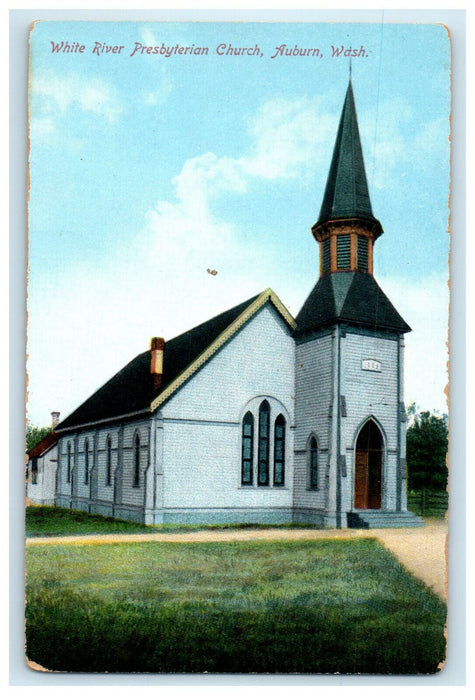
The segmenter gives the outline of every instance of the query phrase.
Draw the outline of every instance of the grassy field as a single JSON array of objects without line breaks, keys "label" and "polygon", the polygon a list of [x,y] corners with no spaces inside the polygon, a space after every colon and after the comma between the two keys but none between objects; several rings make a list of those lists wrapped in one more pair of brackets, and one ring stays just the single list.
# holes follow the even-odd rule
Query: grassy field
[{"label": "grassy field", "polygon": [[25,523],[25,537],[103,534],[137,533],[152,532],[185,532],[205,529],[212,530],[255,528],[263,529],[277,527],[286,528],[316,527],[306,524],[266,525],[262,524],[224,524],[203,526],[197,525],[166,525],[152,526],[115,519],[81,511],[49,506],[28,506],[26,510]]},{"label": "grassy field", "polygon": [[374,539],[364,538],[355,540],[328,540],[289,542],[192,543],[161,543],[27,546],[26,553],[27,587],[26,628],[28,658],[51,670],[84,672],[345,673],[411,674],[434,673],[445,655],[444,625],[446,612],[444,604],[418,581],[406,573],[397,560]]},{"label": "grassy field", "polygon": [[25,533],[27,537],[42,536],[56,536],[98,534],[147,532],[149,527],[141,524],[118,520],[84,512],[49,506],[27,506],[25,520]]}]

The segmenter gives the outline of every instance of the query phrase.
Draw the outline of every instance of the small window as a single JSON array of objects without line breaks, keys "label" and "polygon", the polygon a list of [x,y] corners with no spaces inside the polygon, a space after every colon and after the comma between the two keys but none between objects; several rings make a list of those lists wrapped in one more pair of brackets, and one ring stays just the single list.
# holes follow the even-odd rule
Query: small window
[{"label": "small window", "polygon": [[322,272],[325,273],[330,271],[330,239],[328,239],[322,242]]},{"label": "small window", "polygon": [[318,490],[318,447],[316,439],[313,436],[310,441],[309,448],[309,483],[310,489]]},{"label": "small window", "polygon": [[269,436],[270,408],[269,404],[266,400],[262,402],[259,411],[259,432],[258,455],[258,486],[269,486]]},{"label": "small window", "polygon": [[140,483],[140,438],[138,434],[136,434],[134,442],[134,477],[133,486],[138,487]]},{"label": "small window", "polygon": [[285,434],[286,422],[284,417],[281,413],[275,421],[274,432],[274,486],[284,486],[285,478]]},{"label": "small window", "polygon": [[241,485],[252,485],[253,481],[253,450],[254,418],[251,412],[247,412],[243,419],[242,428],[242,462]]},{"label": "small window", "polygon": [[106,485],[109,486],[111,485],[112,477],[112,448],[111,439],[108,435],[106,445]]},{"label": "small window", "polygon": [[31,469],[31,483],[33,484],[37,484],[38,468],[38,464],[37,457],[33,457],[35,458],[32,458]]},{"label": "small window", "polygon": [[366,272],[368,271],[368,240],[365,236],[358,235],[357,256],[358,262],[357,266],[359,270]]},{"label": "small window", "polygon": [[84,478],[84,484],[88,485],[89,481],[89,443],[87,439],[84,444],[85,456]]},{"label": "small window", "polygon": [[69,441],[67,444],[67,483],[71,483],[71,473],[72,461],[71,444]]},{"label": "small window", "polygon": [[350,252],[350,234],[342,234],[337,236],[337,269],[350,269],[350,261],[351,257]]}]

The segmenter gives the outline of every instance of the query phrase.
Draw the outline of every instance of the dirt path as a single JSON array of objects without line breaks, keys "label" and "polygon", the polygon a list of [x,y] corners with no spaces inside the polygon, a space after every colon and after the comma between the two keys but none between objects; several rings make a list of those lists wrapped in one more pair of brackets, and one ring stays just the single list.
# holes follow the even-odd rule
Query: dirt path
[{"label": "dirt path", "polygon": [[210,541],[221,542],[261,540],[344,539],[359,537],[376,537],[393,553],[410,572],[423,581],[441,598],[446,598],[446,557],[447,525],[445,521],[433,519],[427,522],[426,527],[418,528],[360,530],[271,529],[259,530],[230,530],[216,531],[204,530],[182,533],[164,533],[92,535],[80,536],[27,538],[26,542],[27,546],[63,544],[75,544],[82,545],[103,543],[162,542],[206,542]]}]

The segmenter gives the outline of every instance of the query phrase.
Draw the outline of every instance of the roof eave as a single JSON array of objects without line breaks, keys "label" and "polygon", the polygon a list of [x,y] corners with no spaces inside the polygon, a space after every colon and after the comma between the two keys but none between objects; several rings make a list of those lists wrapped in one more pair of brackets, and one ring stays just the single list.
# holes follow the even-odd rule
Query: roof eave
[{"label": "roof eave", "polygon": [[93,421],[75,424],[60,428],[56,427],[55,432],[58,433],[65,434],[76,430],[90,427],[92,428],[109,423],[111,423],[150,413],[150,408],[147,406],[146,408],[133,412],[109,417]]}]

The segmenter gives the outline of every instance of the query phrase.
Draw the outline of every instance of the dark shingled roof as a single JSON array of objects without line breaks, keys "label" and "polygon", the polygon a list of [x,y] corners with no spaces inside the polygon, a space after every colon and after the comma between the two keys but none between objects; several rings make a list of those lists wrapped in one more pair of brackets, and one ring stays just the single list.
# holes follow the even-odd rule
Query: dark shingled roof
[{"label": "dark shingled roof", "polygon": [[57,431],[150,409],[151,402],[161,393],[234,321],[256,300],[257,295],[230,309],[186,332],[166,342],[164,349],[162,383],[159,390],[154,390],[152,376],[150,372],[150,349],[138,355],[66,418],[55,427]]},{"label": "dark shingled roof", "polygon": [[55,433],[52,431],[47,435],[36,445],[31,449],[28,453],[29,458],[40,457],[55,445],[57,444],[58,439]]},{"label": "dark shingled roof", "polygon": [[348,87],[338,129],[334,150],[323,200],[317,225],[332,219],[357,217],[377,221],[373,214],[370,199],[358,126],[352,85],[350,80]]},{"label": "dark shingled roof", "polygon": [[404,333],[412,330],[401,317],[379,286],[372,275],[368,273],[350,271],[333,273],[320,278],[296,318],[297,326],[293,336],[298,336],[318,330],[336,323],[346,323],[375,330]]}]

